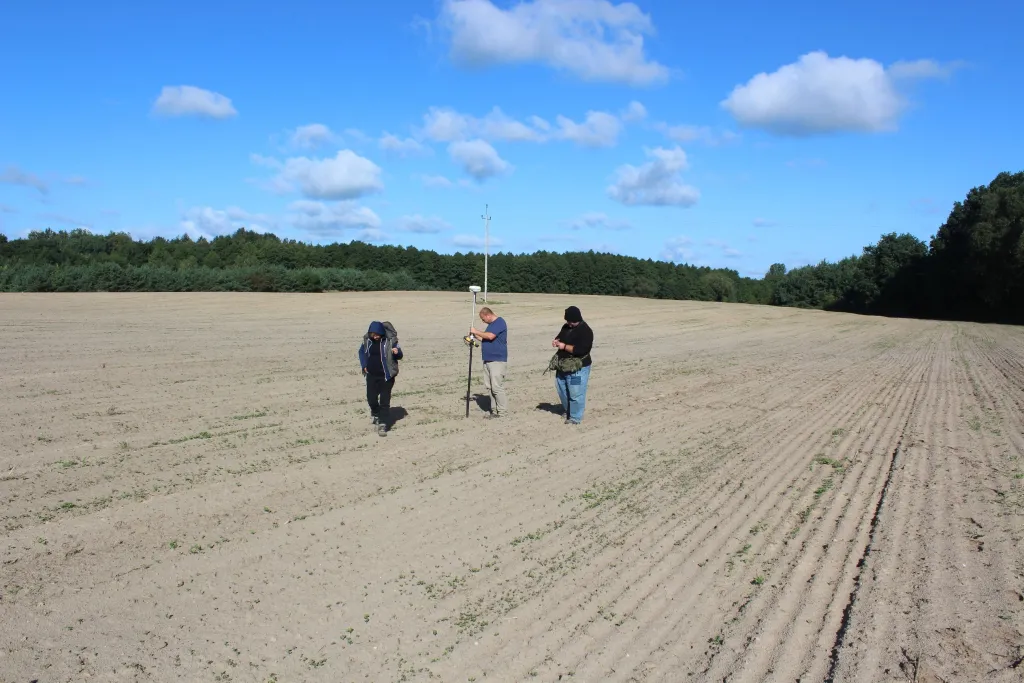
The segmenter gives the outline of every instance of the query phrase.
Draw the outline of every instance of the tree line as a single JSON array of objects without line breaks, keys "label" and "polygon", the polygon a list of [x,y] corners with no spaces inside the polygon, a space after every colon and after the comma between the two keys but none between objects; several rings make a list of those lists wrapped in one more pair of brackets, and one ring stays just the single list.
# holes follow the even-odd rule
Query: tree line
[{"label": "tree line", "polygon": [[[610,295],[778,305],[884,315],[1024,323],[1024,172],[999,174],[988,186],[973,187],[963,202],[956,202],[948,218],[928,244],[910,234],[889,233],[854,257],[787,270],[784,264],[773,264],[762,279],[743,277],[733,269],[702,267],[595,252],[495,254],[489,258],[489,287],[492,291]],[[464,290],[468,284],[483,282],[483,259],[476,253],[441,254],[412,247],[378,246],[357,242],[316,245],[242,229],[210,240],[188,238],[135,240],[125,233],[94,234],[86,230],[56,231],[47,228],[12,241],[0,233],[0,292],[137,291],[231,291],[300,292],[402,290]]]},{"label": "tree line", "polygon": [[766,276],[772,292],[769,303],[877,315],[1024,324],[1024,172],[998,174],[989,185],[972,188],[963,202],[956,202],[949,215],[928,244],[909,234],[886,234],[877,243],[864,248],[861,255],[787,271],[781,264],[773,266]]}]

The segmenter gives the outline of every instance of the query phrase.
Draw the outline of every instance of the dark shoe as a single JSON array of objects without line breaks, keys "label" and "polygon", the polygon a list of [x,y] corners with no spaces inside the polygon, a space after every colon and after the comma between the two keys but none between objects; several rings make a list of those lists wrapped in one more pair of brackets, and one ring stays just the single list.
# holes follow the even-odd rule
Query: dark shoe
[{"label": "dark shoe", "polygon": [[376,415],[372,415],[372,423],[373,425],[377,425],[379,421],[379,417]]},{"label": "dark shoe", "polygon": [[378,427],[377,432],[380,437],[385,437],[388,430],[386,424],[379,424]]}]

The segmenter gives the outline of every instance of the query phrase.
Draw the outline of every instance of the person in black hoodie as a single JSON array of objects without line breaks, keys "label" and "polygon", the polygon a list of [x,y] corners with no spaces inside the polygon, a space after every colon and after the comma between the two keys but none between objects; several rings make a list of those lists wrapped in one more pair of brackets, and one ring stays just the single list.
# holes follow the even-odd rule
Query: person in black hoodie
[{"label": "person in black hoodie", "polygon": [[386,436],[390,422],[390,403],[392,391],[398,371],[398,362],[404,355],[396,336],[391,335],[381,321],[372,321],[358,351],[358,355],[367,390],[367,400],[373,423],[377,426],[378,436]]},{"label": "person in black hoodie", "polygon": [[566,424],[580,424],[584,414],[588,384],[592,362],[591,351],[594,339],[593,332],[588,324],[584,321],[580,311],[576,306],[569,306],[564,313],[565,323],[557,335],[552,341],[552,347],[557,349],[556,356],[559,363],[571,369],[556,369],[556,387],[564,413]]}]

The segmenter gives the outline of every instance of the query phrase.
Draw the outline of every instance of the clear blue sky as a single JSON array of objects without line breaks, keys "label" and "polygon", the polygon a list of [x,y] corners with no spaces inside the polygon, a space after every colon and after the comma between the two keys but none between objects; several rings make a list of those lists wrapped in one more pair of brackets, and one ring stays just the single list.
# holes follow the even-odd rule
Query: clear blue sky
[{"label": "clear blue sky", "polygon": [[313,242],[365,240],[455,252],[482,241],[484,205],[489,204],[496,251],[597,249],[730,268],[759,277],[773,261],[793,266],[854,254],[887,231],[909,232],[927,240],[969,188],[1024,167],[1024,137],[1019,119],[1024,99],[1024,4],[1003,0],[973,9],[961,2],[768,3],[742,0],[719,6],[671,0],[530,0],[389,0],[385,2],[56,2],[40,0],[0,6],[3,105],[0,109],[0,230],[12,238],[43,228],[129,231],[134,237],[223,234],[242,226]]}]

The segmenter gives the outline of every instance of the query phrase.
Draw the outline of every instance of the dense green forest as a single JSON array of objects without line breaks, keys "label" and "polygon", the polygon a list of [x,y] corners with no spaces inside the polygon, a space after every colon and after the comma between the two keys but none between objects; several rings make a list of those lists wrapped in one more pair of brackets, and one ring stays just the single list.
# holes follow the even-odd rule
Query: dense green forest
[{"label": "dense green forest", "polygon": [[[513,254],[501,253],[490,256],[489,284],[491,291],[614,295],[782,305],[872,314],[1024,323],[1024,174],[1001,173],[989,185],[973,188],[927,244],[910,234],[888,234],[856,256],[787,271],[783,264],[774,264],[762,279],[742,277],[733,269],[716,269],[593,252]],[[314,245],[245,230],[208,240],[188,238],[135,240],[123,232],[101,235],[82,230],[56,232],[46,229],[12,241],[0,233],[0,291],[257,291],[296,292],[399,290],[459,290],[483,280],[483,260],[477,253],[443,255],[410,247],[375,246],[359,242]]]}]

